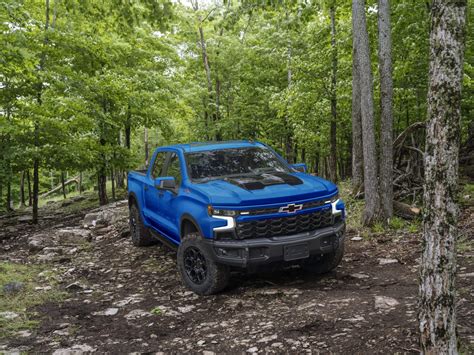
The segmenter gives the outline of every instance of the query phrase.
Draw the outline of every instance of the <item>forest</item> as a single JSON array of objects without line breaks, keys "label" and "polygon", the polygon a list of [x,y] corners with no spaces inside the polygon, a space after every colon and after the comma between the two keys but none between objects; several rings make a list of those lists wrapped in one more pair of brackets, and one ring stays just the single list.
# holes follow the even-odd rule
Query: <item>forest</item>
[{"label": "forest", "polygon": [[[424,217],[425,244],[439,246],[447,268],[438,271],[451,281],[441,286],[430,277],[436,266],[429,263],[440,255],[424,249],[421,293],[438,286],[448,293],[443,316],[446,335],[439,344],[430,344],[429,331],[421,325],[423,351],[457,351],[453,343],[454,282],[455,261],[450,243],[456,238],[449,226],[457,224],[457,207],[451,203],[462,198],[472,207],[474,170],[474,2],[470,0],[252,0],[89,0],[0,0],[0,221],[16,214],[26,214],[35,233],[49,222],[39,210],[89,192],[99,207],[126,198],[127,171],[146,168],[156,147],[178,143],[232,140],[256,140],[268,144],[290,163],[306,163],[309,172],[345,186],[351,202],[362,203],[364,212],[357,215],[356,228],[389,229],[402,218],[416,222],[399,222],[407,226],[420,225]],[[462,20],[453,46],[452,95],[443,97],[440,83],[430,82],[436,69],[434,53],[440,53],[433,29],[444,5]],[[445,117],[442,145],[436,142],[437,123],[426,124],[445,107]],[[430,214],[424,206],[436,205],[440,195],[447,205]],[[443,178],[447,189],[436,196],[434,192]],[[245,345],[217,350],[245,350]],[[419,319],[434,323],[427,312]],[[429,237],[431,230],[447,238]],[[171,345],[167,351],[185,350]],[[397,351],[413,351],[399,346]],[[367,229],[353,230],[358,235]],[[421,303],[431,301],[421,296]]]}]

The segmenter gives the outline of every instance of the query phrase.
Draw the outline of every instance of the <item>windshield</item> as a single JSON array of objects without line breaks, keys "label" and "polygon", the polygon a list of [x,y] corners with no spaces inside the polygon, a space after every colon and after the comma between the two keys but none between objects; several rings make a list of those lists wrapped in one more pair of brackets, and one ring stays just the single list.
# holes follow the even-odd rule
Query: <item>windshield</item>
[{"label": "windshield", "polygon": [[207,180],[226,177],[253,174],[276,171],[283,172],[289,172],[288,168],[270,149],[249,147],[251,148],[236,148],[219,150],[205,151],[185,154],[189,175],[192,180]]}]

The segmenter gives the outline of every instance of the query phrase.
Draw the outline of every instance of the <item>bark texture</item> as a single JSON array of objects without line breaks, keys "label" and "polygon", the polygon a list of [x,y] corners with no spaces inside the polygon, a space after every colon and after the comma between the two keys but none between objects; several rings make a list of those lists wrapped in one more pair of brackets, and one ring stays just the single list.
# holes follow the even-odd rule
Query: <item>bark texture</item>
[{"label": "bark texture", "polygon": [[[353,39],[353,52],[352,75],[352,190],[355,195],[363,189],[363,163],[362,140],[361,111],[360,104],[361,106],[360,95],[360,85],[357,61],[356,59],[357,53],[357,49],[355,39]],[[352,32],[355,32],[354,27]]]},{"label": "bark texture", "polygon": [[365,205],[363,220],[364,225],[370,225],[379,219],[379,196],[378,189],[376,148],[374,120],[373,89],[373,84],[371,68],[370,52],[365,11],[365,0],[353,0],[352,4],[353,16],[353,34],[356,45],[356,58],[359,75],[361,107],[362,137],[363,144],[362,147],[363,154]]},{"label": "bark texture", "polygon": [[433,354],[457,354],[455,297],[456,245],[458,210],[455,200],[458,176],[458,161],[460,130],[460,108],[467,0],[434,0],[431,5],[430,60],[428,95],[428,117],[426,143],[424,201],[423,228],[424,247],[421,265],[419,326],[421,335],[420,340],[422,353]]},{"label": "bark texture", "polygon": [[330,180],[337,183],[337,152],[336,148],[337,142],[337,75],[337,68],[338,64],[337,55],[336,32],[336,10],[334,2],[330,8],[331,34],[332,62],[331,89],[331,113],[330,138],[329,172]]},{"label": "bark texture", "polygon": [[380,142],[380,189],[381,211],[385,222],[393,216],[393,116],[392,112],[393,98],[393,82],[392,75],[391,34],[390,7],[390,0],[379,0],[378,5],[379,59],[381,115]]}]

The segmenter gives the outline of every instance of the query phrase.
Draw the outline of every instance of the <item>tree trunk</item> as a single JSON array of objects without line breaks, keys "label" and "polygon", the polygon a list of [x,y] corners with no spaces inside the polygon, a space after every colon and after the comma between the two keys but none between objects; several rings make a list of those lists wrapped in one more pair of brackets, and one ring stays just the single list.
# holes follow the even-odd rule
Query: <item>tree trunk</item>
[{"label": "tree trunk", "polygon": [[98,187],[99,203],[102,207],[102,205],[106,205],[108,203],[108,199],[107,195],[106,186],[107,179],[105,167],[103,167],[99,170],[98,175]]},{"label": "tree trunk", "polygon": [[10,177],[9,180],[7,182],[7,189],[6,200],[6,204],[5,206],[7,211],[12,211],[12,203],[11,188],[11,184]]},{"label": "tree trunk", "polygon": [[[293,137],[293,131],[291,127],[290,119],[288,109],[285,118],[285,126],[286,130],[285,143],[285,152],[287,162],[293,165],[294,161]],[[290,40],[288,44],[287,55],[287,83],[288,91],[291,87],[292,83],[292,45]]]},{"label": "tree trunk", "polygon": [[115,202],[116,198],[115,183],[115,178],[114,169],[112,166],[111,171],[111,182],[112,194],[112,198]]},{"label": "tree trunk", "polygon": [[377,167],[376,146],[374,120],[373,91],[373,84],[371,68],[370,52],[365,11],[365,0],[353,0],[353,14],[354,28],[353,35],[356,42],[357,50],[356,60],[358,61],[361,103],[362,131],[364,170],[364,177],[365,207],[363,219],[364,225],[371,225],[379,219],[379,195],[378,190]]},{"label": "tree trunk", "polygon": [[391,43],[390,0],[379,0],[378,5],[378,21],[379,43],[379,61],[381,108],[380,151],[380,190],[381,210],[385,222],[393,216],[393,116],[392,112],[393,98],[392,64]]},{"label": "tree trunk", "polygon": [[66,194],[65,179],[64,173],[65,172],[61,171],[61,187],[63,195],[64,200],[65,199],[67,198]]},{"label": "tree trunk", "polygon": [[144,142],[145,160],[145,166],[148,167],[149,161],[149,148],[148,143],[149,145],[148,136],[148,128],[145,127],[144,130]]},{"label": "tree trunk", "polygon": [[461,116],[460,109],[467,0],[450,1],[434,0],[431,6],[430,61],[428,92],[428,118],[426,140],[423,230],[424,247],[421,264],[419,325],[421,334],[420,339],[423,354],[457,354],[455,297],[456,248],[458,209],[456,203],[456,192],[458,188],[458,160]]},{"label": "tree trunk", "polygon": [[337,153],[336,149],[337,139],[336,135],[337,123],[337,69],[338,63],[337,54],[336,35],[335,2],[334,0],[330,9],[331,33],[332,63],[331,88],[331,96],[330,100],[331,104],[331,117],[332,115],[330,126],[330,145],[329,168],[330,181],[337,182]]},{"label": "tree trunk", "polygon": [[32,193],[30,177],[30,173],[29,168],[26,172],[27,181],[28,191],[28,206],[32,206]]},{"label": "tree trunk", "polygon": [[130,105],[128,105],[127,116],[127,118],[125,124],[125,144],[126,148],[130,150],[131,144],[131,110]]},{"label": "tree trunk", "polygon": [[25,172],[24,170],[21,174],[20,187],[20,208],[26,207],[25,206]]},{"label": "tree trunk", "polygon": [[[37,118],[34,123],[34,145],[35,149],[33,163],[33,200],[32,223],[36,225],[38,221],[39,183],[39,171],[40,159],[38,151],[40,147],[39,136],[40,124]],[[45,0],[45,25],[44,30],[46,34],[49,28],[50,14],[50,0]],[[42,94],[43,84],[41,78],[38,84],[37,100],[38,106],[42,106]],[[46,53],[44,49],[41,54],[40,62],[38,71],[43,72],[46,58]],[[43,42],[43,46],[46,46],[48,42],[48,38],[46,35]]]},{"label": "tree trunk", "polygon": [[[357,61],[357,50],[358,50],[355,38],[353,34],[353,52],[352,73],[352,193],[355,195],[362,191],[364,178],[363,173],[363,165],[362,138],[361,108],[360,87],[359,69]],[[353,23],[353,33],[357,30]]]}]

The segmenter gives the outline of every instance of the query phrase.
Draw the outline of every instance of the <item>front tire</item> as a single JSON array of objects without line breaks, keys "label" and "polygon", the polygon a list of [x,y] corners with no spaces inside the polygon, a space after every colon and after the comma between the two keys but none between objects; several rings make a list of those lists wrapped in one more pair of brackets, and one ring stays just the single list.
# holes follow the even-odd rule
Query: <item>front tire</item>
[{"label": "front tire", "polygon": [[212,259],[206,248],[202,248],[202,238],[199,233],[190,233],[184,237],[178,249],[177,260],[178,268],[182,279],[187,288],[200,295],[209,295],[217,293],[225,288],[228,284],[230,273],[228,266],[215,263]]},{"label": "front tire", "polygon": [[130,228],[130,232],[133,245],[139,247],[148,246],[153,244],[154,242],[152,238],[148,229],[144,225],[138,207],[134,203],[130,208],[129,212],[130,214],[129,220]]},{"label": "front tire", "polygon": [[323,255],[319,261],[311,262],[301,265],[304,270],[312,273],[321,274],[327,273],[335,269],[339,265],[342,260],[344,253],[344,238],[339,243],[338,248],[334,251],[330,253]]}]

